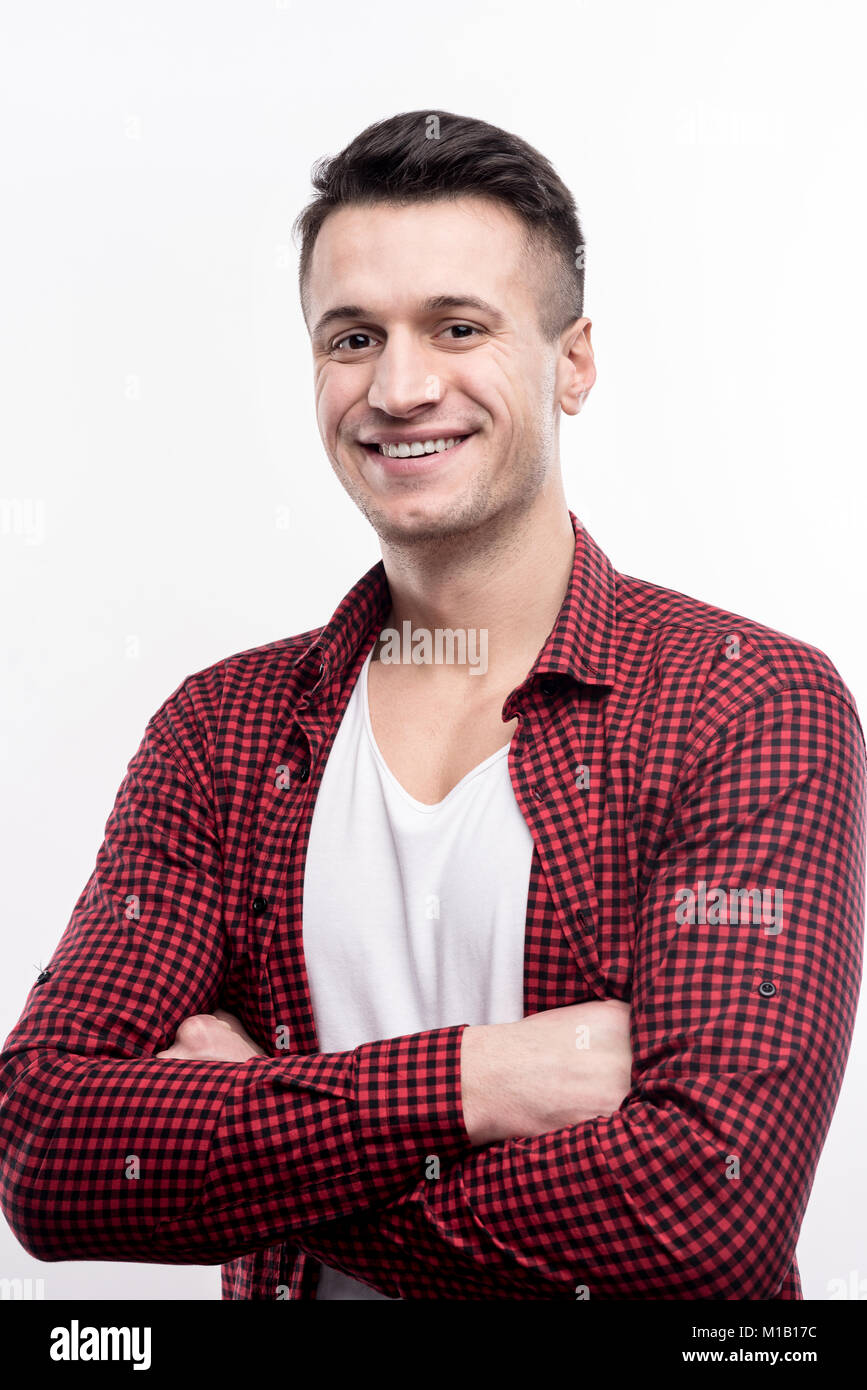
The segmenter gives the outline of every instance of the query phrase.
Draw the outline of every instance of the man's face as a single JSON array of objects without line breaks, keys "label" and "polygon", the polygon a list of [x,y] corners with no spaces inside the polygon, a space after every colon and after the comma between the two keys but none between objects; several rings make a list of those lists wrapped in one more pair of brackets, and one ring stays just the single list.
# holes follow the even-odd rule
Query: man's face
[{"label": "man's face", "polygon": [[[345,207],[327,216],[315,243],[307,286],[307,310],[314,357],[317,422],[326,452],[343,486],[384,541],[396,543],[469,531],[505,510],[527,510],[558,466],[558,414],[565,386],[575,390],[574,375],[560,343],[545,343],[538,327],[538,295],[544,293],[543,272],[523,253],[523,224],[505,208],[484,199],[469,197],[405,206]],[[441,452],[442,442],[455,438],[463,441]],[[379,444],[392,445],[384,457]]]}]

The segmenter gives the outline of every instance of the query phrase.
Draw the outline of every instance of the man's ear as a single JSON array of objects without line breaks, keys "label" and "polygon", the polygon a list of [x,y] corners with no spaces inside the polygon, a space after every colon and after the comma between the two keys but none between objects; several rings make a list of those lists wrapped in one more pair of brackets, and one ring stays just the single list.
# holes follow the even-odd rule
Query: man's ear
[{"label": "man's ear", "polygon": [[582,316],[563,335],[561,354],[557,366],[558,376],[559,400],[564,413],[573,415],[579,412],[596,378],[595,362],[591,339],[592,320]]}]

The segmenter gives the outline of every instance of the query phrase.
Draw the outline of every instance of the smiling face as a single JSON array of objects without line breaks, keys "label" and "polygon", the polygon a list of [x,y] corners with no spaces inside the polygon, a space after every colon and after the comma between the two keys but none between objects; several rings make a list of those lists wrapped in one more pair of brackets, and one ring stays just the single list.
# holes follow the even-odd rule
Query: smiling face
[{"label": "smiling face", "polygon": [[523,513],[548,489],[559,486],[558,425],[560,408],[574,414],[594,379],[588,320],[580,319],[554,343],[544,342],[538,324],[538,296],[545,293],[544,266],[525,254],[523,223],[505,207],[476,196],[398,206],[387,204],[342,207],[325,218],[313,250],[305,298],[313,349],[317,421],[324,448],[343,486],[386,544],[428,539],[469,531],[506,512]]}]

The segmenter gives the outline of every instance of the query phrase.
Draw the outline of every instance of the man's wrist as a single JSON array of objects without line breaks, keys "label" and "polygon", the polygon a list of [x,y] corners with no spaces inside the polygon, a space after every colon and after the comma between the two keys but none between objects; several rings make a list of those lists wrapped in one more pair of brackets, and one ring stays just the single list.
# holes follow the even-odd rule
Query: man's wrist
[{"label": "man's wrist", "polygon": [[476,1146],[492,1143],[506,1138],[512,1131],[507,1124],[506,1049],[506,1031],[511,1025],[477,1025],[466,1028],[462,1037],[461,1056],[461,1087],[464,1121],[471,1143]]}]

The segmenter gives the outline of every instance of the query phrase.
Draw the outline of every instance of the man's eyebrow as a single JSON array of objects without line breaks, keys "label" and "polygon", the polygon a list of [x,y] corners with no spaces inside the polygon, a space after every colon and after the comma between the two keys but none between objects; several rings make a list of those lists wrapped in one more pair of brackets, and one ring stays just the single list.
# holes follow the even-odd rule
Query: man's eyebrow
[{"label": "man's eyebrow", "polygon": [[[442,295],[430,296],[418,304],[421,313],[431,313],[446,309],[472,308],[486,314],[499,326],[505,325],[506,320],[504,314],[494,306],[474,295]],[[328,310],[320,317],[315,326],[312,335],[314,339],[318,339],[329,324],[337,320],[346,319],[370,320],[377,317],[361,306],[349,304],[334,307]]]},{"label": "man's eyebrow", "polygon": [[434,312],[444,309],[473,308],[487,314],[499,324],[504,324],[506,320],[504,314],[494,306],[476,296],[468,295],[438,295],[427,298],[420,306],[423,312]]}]

